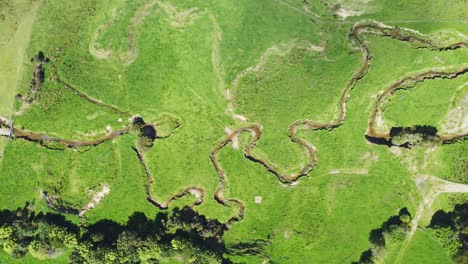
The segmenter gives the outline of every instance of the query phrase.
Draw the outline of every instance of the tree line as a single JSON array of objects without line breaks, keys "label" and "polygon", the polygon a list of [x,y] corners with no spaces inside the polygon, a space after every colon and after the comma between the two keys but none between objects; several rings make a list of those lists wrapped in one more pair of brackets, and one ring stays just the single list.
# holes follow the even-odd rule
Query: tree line
[{"label": "tree line", "polygon": [[448,251],[455,263],[468,263],[468,203],[455,205],[452,211],[446,212],[442,210],[435,212],[428,227],[428,229],[433,235],[442,245]]},{"label": "tree line", "polygon": [[216,220],[210,220],[188,207],[181,209],[175,209],[170,213],[158,213],[154,219],[149,219],[142,213],[137,212],[130,216],[125,226],[110,220],[102,220],[90,226],[80,226],[65,219],[62,215],[53,213],[35,213],[29,203],[25,206],[16,210],[0,210],[0,245],[6,253],[15,258],[22,258],[27,254],[41,260],[53,259],[65,253],[69,253],[69,263],[159,263],[166,260],[176,259],[185,263],[231,263],[222,255],[227,251],[222,241],[222,236],[227,227],[223,224]]},{"label": "tree line", "polygon": [[407,209],[408,208],[402,208],[397,215],[392,216],[387,219],[379,228],[372,230],[369,235],[369,241],[371,244],[370,248],[362,252],[359,260],[352,263],[353,264],[368,264],[377,263],[385,257],[387,250],[387,245],[395,241],[400,241],[404,239],[411,228],[411,216]]}]

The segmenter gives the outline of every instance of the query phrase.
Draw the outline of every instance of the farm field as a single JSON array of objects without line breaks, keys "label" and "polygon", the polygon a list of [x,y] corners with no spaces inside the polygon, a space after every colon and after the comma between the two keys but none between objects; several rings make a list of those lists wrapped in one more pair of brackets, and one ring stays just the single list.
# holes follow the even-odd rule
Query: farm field
[{"label": "farm field", "polygon": [[0,0],[0,217],[0,263],[466,263],[468,259],[467,241],[468,212],[468,84],[468,19],[465,1],[419,0],[408,1],[366,0],[134,0],[84,1]]},{"label": "farm field", "polygon": [[[1,3],[0,8],[5,11],[5,17],[0,28],[1,35],[0,42],[1,47],[0,54],[2,58],[0,76],[0,115],[9,117],[12,114],[14,95],[17,84],[21,78],[25,51],[28,45],[32,27],[37,10],[37,5],[30,5],[25,1],[17,1],[14,6],[8,7],[6,3]],[[0,160],[6,144],[4,138],[0,139]]]}]

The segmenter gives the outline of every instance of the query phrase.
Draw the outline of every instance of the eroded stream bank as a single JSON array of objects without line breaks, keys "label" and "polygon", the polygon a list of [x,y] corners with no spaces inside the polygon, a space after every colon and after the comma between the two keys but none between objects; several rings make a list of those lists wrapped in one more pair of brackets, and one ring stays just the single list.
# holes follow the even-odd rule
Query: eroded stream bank
[{"label": "eroded stream bank", "polygon": [[449,144],[459,139],[466,137],[468,133],[440,135],[435,127],[416,125],[412,127],[392,127],[389,132],[378,131],[377,126],[378,120],[382,120],[383,109],[391,96],[399,89],[408,89],[412,88],[417,84],[426,80],[439,79],[453,79],[468,72],[468,67],[463,67],[456,70],[448,71],[431,70],[401,79],[397,81],[384,90],[378,97],[370,117],[366,137],[371,142],[390,146],[411,147],[420,144]]},{"label": "eroded stream bank", "polygon": [[0,117],[0,127],[5,127],[9,129],[10,133],[8,136],[14,138],[18,138],[37,143],[45,147],[52,149],[75,148],[86,146],[96,146],[122,135],[128,132],[130,126],[127,126],[119,130],[113,131],[102,137],[98,139],[94,140],[69,140],[60,138],[52,137],[36,132],[20,129],[14,126],[10,120],[6,118]]},{"label": "eroded stream bank", "polygon": [[[360,51],[363,59],[360,67],[353,75],[344,88],[341,94],[338,106],[339,110],[338,116],[334,119],[327,123],[314,121],[309,119],[299,120],[291,124],[288,129],[288,136],[293,143],[297,143],[306,150],[306,154],[308,158],[308,163],[297,172],[290,174],[281,174],[277,168],[266,158],[263,158],[253,154],[253,150],[257,144],[261,137],[262,133],[261,125],[257,124],[239,129],[228,135],[218,147],[223,146],[234,139],[235,135],[243,131],[248,131],[252,132],[253,137],[252,141],[244,151],[244,156],[255,162],[259,163],[278,178],[283,183],[291,184],[301,177],[306,175],[312,171],[317,164],[316,150],[314,146],[303,138],[297,136],[297,130],[332,130],[338,128],[344,123],[346,116],[346,104],[352,91],[361,79],[365,77],[372,63],[372,55],[363,36],[365,34],[371,34],[409,43],[415,48],[423,48],[439,52],[442,51],[453,50],[468,47],[467,43],[462,41],[446,45],[423,35],[418,35],[414,32],[403,28],[387,26],[383,24],[375,22],[367,22],[363,23],[359,22],[354,25],[350,31],[349,37],[349,41],[355,45]],[[435,78],[438,76],[445,78],[452,78],[466,72],[466,68],[462,68],[455,72],[442,72],[432,71],[404,79],[416,81],[420,79]],[[369,123],[371,132],[366,135],[370,142],[378,144],[388,144],[387,134],[378,134],[373,128],[375,120]],[[444,144],[450,143],[457,139],[465,136],[466,134],[461,135],[438,135]],[[218,170],[219,164],[214,164],[217,169],[219,175],[223,172]],[[392,93],[391,88],[386,93]],[[394,90],[400,85],[396,84]],[[378,110],[374,109],[373,113]]]},{"label": "eroded stream bank", "polygon": [[[195,186],[190,186],[185,188],[180,192],[170,196],[168,199],[162,202],[156,200],[152,194],[152,190],[154,182],[154,179],[141,150],[137,147],[133,147],[133,151],[134,150],[144,170],[147,177],[146,186],[146,192],[147,200],[152,204],[160,209],[167,209],[171,203],[175,200],[183,197],[189,195],[193,195],[196,199],[194,203],[189,207],[194,207],[199,205],[204,202],[205,191],[203,188]],[[236,203],[239,207],[239,212],[228,220],[225,224],[227,228],[234,223],[242,220],[244,213],[244,209],[245,207],[242,201],[232,198],[228,199],[224,199],[222,194],[222,190],[224,187],[224,181],[220,181],[222,182],[215,193],[214,197],[216,201],[222,205],[227,205],[232,202]],[[217,169],[220,167],[216,167]]]}]

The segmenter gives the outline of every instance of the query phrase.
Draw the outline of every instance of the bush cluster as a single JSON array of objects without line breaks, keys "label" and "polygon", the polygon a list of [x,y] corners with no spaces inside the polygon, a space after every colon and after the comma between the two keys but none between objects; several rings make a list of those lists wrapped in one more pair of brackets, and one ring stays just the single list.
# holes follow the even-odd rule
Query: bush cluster
[{"label": "bush cluster", "polygon": [[80,226],[68,221],[62,215],[37,213],[31,210],[31,206],[27,204],[24,208],[19,208],[14,211],[6,210],[0,211],[0,245],[6,253],[15,258],[21,258],[28,254],[38,259],[45,260],[57,257],[66,251],[72,252],[69,259],[69,263],[158,263],[172,259],[181,259],[186,263],[229,263],[222,255],[226,251],[221,239],[226,226],[216,220],[210,220],[194,211],[190,208],[176,209],[171,213],[159,213],[154,220],[148,218],[142,213],[134,213],[124,226],[109,220],[102,220],[90,226]]}]

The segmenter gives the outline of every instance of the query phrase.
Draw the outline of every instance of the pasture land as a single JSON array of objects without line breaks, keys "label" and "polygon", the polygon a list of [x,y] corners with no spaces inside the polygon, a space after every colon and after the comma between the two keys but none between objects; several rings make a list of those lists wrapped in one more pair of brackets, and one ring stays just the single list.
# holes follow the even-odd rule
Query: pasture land
[{"label": "pasture land", "polygon": [[[88,226],[108,220],[123,226],[136,211],[153,220],[158,213],[192,206],[196,213],[225,224],[222,241],[224,257],[239,263],[348,263],[359,260],[363,253],[373,246],[369,233],[403,210],[410,212],[411,220],[400,239],[389,238],[386,253],[378,256],[382,263],[416,263],[420,260],[451,264],[449,252],[425,230],[434,212],[440,209],[451,210],[455,204],[466,203],[466,195],[443,194],[437,178],[467,185],[466,154],[466,70],[452,78],[432,77],[398,89],[383,106],[377,103],[378,95],[395,82],[423,72],[468,67],[466,14],[462,13],[464,1],[396,1],[313,1],[285,0],[255,1],[201,0],[73,1],[57,0],[19,4],[15,10],[20,23],[0,24],[0,32],[10,32],[11,38],[0,50],[0,114],[7,119],[13,114],[15,132],[11,141],[0,140],[0,190],[0,209],[16,209],[27,204],[37,212],[61,213],[73,224]],[[372,112],[379,107],[381,117],[375,125],[384,132],[394,127],[433,126],[441,134],[461,134],[461,139],[443,145],[436,142],[428,142],[407,148],[366,137]],[[154,142],[148,139],[141,128],[152,124],[158,133]],[[68,250],[51,263],[64,263],[73,249]],[[14,263],[11,257],[1,253],[0,261]],[[24,263],[41,263],[27,254]],[[0,118],[0,129],[12,126]],[[82,144],[103,138],[99,144]],[[43,70],[44,78],[32,77]],[[451,189],[446,192],[465,192]]]}]

